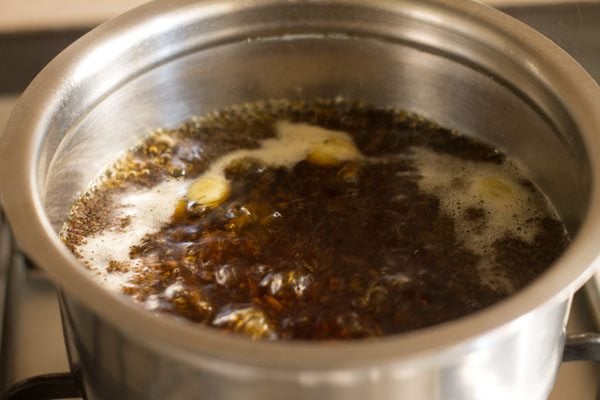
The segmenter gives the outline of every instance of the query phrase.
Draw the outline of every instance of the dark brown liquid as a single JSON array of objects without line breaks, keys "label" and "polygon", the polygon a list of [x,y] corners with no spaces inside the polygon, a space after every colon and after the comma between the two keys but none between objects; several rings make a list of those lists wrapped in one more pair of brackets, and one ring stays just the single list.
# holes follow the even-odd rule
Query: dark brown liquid
[{"label": "dark brown liquid", "polygon": [[[420,171],[409,155],[412,148],[423,147],[464,160],[499,166],[507,162],[503,154],[489,146],[451,132],[426,121],[391,110],[376,109],[347,102],[315,101],[307,103],[268,103],[241,109],[230,109],[166,133],[175,139],[172,143],[154,135],[117,165],[101,185],[78,200],[62,234],[68,244],[77,254],[77,245],[111,225],[127,230],[128,220],[110,217],[111,195],[133,187],[150,187],[168,177],[197,177],[218,157],[238,148],[256,148],[262,139],[275,136],[275,122],[282,120],[312,124],[349,133],[363,154],[380,162],[347,161],[334,166],[317,166],[303,160],[291,168],[274,168],[252,159],[241,159],[227,167],[226,175],[232,186],[229,199],[215,208],[200,208],[182,201],[177,207],[171,221],[131,250],[131,259],[142,260],[145,268],[138,268],[123,292],[152,309],[175,314],[200,323],[262,339],[336,339],[365,338],[403,332],[454,319],[493,304],[530,282],[554,261],[568,243],[564,229],[533,184],[523,178],[519,185],[531,195],[533,205],[547,207],[533,212],[529,222],[537,233],[528,241],[508,231],[491,244],[494,271],[485,273],[510,279],[511,292],[482,278],[481,257],[457,233],[457,224],[472,224],[473,229],[483,229],[490,217],[484,207],[467,207],[458,219],[444,211],[438,196],[422,189]],[[113,261],[110,273],[119,274],[132,266]]]}]

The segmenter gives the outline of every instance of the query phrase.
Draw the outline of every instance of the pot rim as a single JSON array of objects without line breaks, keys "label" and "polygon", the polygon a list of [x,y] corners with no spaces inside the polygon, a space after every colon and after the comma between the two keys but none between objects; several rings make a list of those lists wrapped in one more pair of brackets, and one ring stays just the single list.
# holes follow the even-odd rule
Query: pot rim
[{"label": "pot rim", "polygon": [[[102,25],[76,42],[49,64],[36,78],[22,96],[12,114],[1,144],[0,177],[2,200],[15,235],[23,251],[47,272],[62,290],[131,336],[160,351],[169,351],[192,363],[210,364],[212,368],[239,364],[275,368],[312,370],[362,368],[401,361],[426,362],[435,355],[438,363],[442,354],[448,356],[480,344],[481,336],[487,332],[486,343],[506,331],[519,329],[521,319],[534,310],[566,301],[599,268],[597,241],[600,236],[600,187],[595,181],[600,175],[600,160],[590,155],[600,154],[600,111],[600,89],[591,77],[568,55],[556,45],[529,27],[490,7],[467,0],[448,1],[440,0],[375,0],[366,5],[360,0],[328,0],[289,3],[267,0],[240,3],[233,0],[216,0],[197,3],[193,0],[162,1],[158,0],[133,10]],[[236,9],[258,7],[294,7],[296,3],[305,6],[316,3],[327,6],[361,7],[387,9],[427,19],[429,15],[417,15],[419,10],[442,10],[478,26],[488,34],[501,35],[512,45],[511,51],[529,57],[520,62],[530,62],[529,72],[551,83],[553,95],[559,99],[582,137],[589,157],[592,181],[592,187],[587,215],[575,238],[567,250],[553,266],[530,285],[497,304],[459,319],[400,335],[389,336],[373,341],[352,341],[327,344],[301,341],[283,342],[256,342],[185,321],[148,312],[125,297],[114,294],[99,285],[62,243],[50,225],[40,197],[38,167],[41,144],[60,101],[59,96],[76,87],[69,76],[84,61],[89,61],[90,48],[106,44],[114,33],[135,35],[158,17],[180,19],[196,16],[217,17]]]}]

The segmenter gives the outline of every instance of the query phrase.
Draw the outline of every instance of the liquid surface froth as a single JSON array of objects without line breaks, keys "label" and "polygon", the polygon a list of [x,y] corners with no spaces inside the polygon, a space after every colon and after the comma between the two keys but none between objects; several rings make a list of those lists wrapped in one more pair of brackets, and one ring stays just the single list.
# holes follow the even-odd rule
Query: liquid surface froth
[{"label": "liquid surface froth", "polygon": [[75,203],[61,234],[66,243],[108,289],[124,293],[150,310],[170,313],[217,328],[241,333],[256,339],[339,339],[371,337],[403,332],[453,319],[493,304],[529,283],[555,260],[567,244],[565,231],[545,197],[502,153],[488,146],[399,111],[378,109],[343,101],[271,102],[230,109],[188,122],[173,131],[158,131],[116,163],[99,181]]}]

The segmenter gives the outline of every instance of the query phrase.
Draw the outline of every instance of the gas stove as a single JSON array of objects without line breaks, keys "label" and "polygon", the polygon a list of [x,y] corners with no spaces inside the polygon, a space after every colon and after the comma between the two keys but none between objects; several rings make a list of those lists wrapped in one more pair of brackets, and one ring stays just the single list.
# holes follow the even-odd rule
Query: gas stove
[{"label": "gas stove", "polygon": [[[0,214],[0,394],[17,381],[43,374],[64,372],[69,370],[64,344],[55,288],[42,271],[27,262],[12,240],[4,216]],[[584,66],[596,80],[600,82],[600,2],[581,2],[529,6],[515,5],[504,7],[504,11],[529,24],[552,39],[566,50]],[[0,50],[8,61],[0,67],[3,76],[11,77],[0,82],[0,92],[9,93],[0,97],[0,133],[19,94],[36,71],[61,49],[86,30],[65,31],[51,34],[0,35]],[[580,400],[597,398],[600,374],[598,366],[590,362],[563,363],[560,370],[551,400]],[[600,327],[600,277],[595,277],[575,296],[567,330],[572,333],[598,331]],[[77,391],[72,389],[72,381],[68,373],[52,376],[47,387],[37,391],[24,393],[19,399],[54,399],[57,393],[69,393],[76,397]],[[15,52],[15,57],[6,56],[9,51]],[[23,57],[23,54],[37,54],[32,57]]]}]

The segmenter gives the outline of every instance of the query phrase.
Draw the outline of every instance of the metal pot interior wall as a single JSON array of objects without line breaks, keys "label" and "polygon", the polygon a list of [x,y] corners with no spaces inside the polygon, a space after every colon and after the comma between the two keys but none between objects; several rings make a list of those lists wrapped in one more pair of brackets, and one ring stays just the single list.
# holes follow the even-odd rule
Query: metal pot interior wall
[{"label": "metal pot interior wall", "polygon": [[229,44],[196,52],[168,62],[142,74],[116,89],[83,115],[77,124],[62,133],[56,148],[46,145],[41,164],[46,210],[55,229],[59,229],[74,198],[105,166],[157,127],[175,127],[189,117],[209,113],[230,105],[268,99],[330,97],[340,96],[380,106],[393,106],[421,114],[443,125],[494,144],[520,162],[552,200],[571,231],[577,227],[585,207],[589,173],[585,167],[586,157],[577,142],[568,143],[570,132],[560,132],[551,120],[517,88],[510,86],[499,77],[490,72],[424,49],[377,39],[334,37],[322,38],[301,37],[278,40],[261,40]]}]

